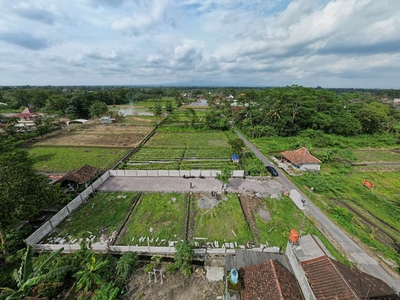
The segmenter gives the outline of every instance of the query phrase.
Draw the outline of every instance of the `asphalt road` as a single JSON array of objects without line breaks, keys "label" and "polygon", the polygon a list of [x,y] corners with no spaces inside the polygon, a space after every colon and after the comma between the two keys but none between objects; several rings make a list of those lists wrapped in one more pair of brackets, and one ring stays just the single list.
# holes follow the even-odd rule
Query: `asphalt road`
[{"label": "asphalt road", "polygon": [[[354,241],[334,223],[318,208],[314,205],[308,197],[299,191],[304,199],[306,200],[306,205],[305,209],[310,216],[315,219],[324,230],[334,241],[342,247],[342,250],[346,252],[348,259],[358,264],[361,270],[384,281],[396,291],[400,292],[400,282],[398,278],[396,278],[396,274],[391,274],[384,268],[380,265],[378,261],[367,253]],[[251,143],[239,132],[235,130],[237,134],[244,142],[265,165],[273,165],[273,163],[269,160]],[[280,175],[275,179],[280,181],[283,186],[288,189],[297,189],[293,183],[287,178],[285,173],[281,170],[277,170]]]}]

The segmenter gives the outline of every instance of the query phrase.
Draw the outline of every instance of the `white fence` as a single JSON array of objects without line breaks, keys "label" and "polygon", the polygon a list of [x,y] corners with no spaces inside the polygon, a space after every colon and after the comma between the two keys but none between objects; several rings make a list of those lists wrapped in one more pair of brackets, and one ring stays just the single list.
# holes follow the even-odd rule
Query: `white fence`
[{"label": "white fence", "polygon": [[[107,171],[79,195],[73,199],[73,200],[39,228],[25,240],[25,243],[29,245],[33,245],[38,243],[48,234],[60,223],[69,215],[82,204],[82,202],[86,201],[90,195],[98,189],[110,176],[110,172]],[[61,244],[56,246],[62,246]]]},{"label": "white fence", "polygon": [[[222,172],[220,170],[110,170],[110,175],[116,177],[176,177],[191,176],[198,177],[202,176],[207,177],[215,177]],[[232,177],[244,177],[244,170],[234,170],[230,173]]]},{"label": "white fence", "polygon": [[[173,255],[176,251],[175,247],[165,247],[143,246],[120,246],[108,245],[92,244],[91,247],[94,252],[108,253],[121,254],[129,252],[147,253],[151,254],[168,255],[172,254]],[[37,252],[52,252],[64,248],[63,253],[71,253],[76,251],[80,249],[80,244],[34,244],[33,249]],[[194,249],[195,255],[198,256],[209,255],[234,254],[236,249],[232,248],[211,248],[209,249],[203,248],[199,249]],[[279,253],[280,249],[279,247],[268,247],[266,248],[257,248],[247,249],[247,251],[251,251],[273,253]]]}]

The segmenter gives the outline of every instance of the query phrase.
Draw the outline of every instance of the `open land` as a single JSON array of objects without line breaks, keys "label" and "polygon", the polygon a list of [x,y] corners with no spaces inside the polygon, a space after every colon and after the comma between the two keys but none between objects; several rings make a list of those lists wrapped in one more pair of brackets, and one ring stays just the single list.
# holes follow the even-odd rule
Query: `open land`
[{"label": "open land", "polygon": [[116,148],[132,148],[138,145],[141,141],[152,129],[151,127],[120,125],[113,124],[107,125],[97,125],[77,127],[75,126],[73,130],[67,130],[58,135],[42,140],[35,144],[37,146],[70,146],[93,147]]}]

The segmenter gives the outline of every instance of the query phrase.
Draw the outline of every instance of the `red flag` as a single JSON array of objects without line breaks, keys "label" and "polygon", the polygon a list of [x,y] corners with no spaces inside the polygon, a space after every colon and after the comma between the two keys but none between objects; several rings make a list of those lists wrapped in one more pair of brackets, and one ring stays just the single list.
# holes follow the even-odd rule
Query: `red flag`
[{"label": "red flag", "polygon": [[363,185],[371,189],[373,188],[373,184],[370,182],[366,180],[364,180]]}]

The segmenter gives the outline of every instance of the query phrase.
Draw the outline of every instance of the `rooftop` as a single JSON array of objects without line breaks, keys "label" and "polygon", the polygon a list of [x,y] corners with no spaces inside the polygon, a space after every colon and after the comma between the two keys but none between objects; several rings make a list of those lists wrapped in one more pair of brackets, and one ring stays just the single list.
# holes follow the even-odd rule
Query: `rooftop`
[{"label": "rooftop", "polygon": [[299,149],[294,151],[287,151],[281,152],[281,155],[296,165],[307,164],[317,164],[321,163],[321,161],[315,157],[310,154],[307,148],[303,147]]}]

